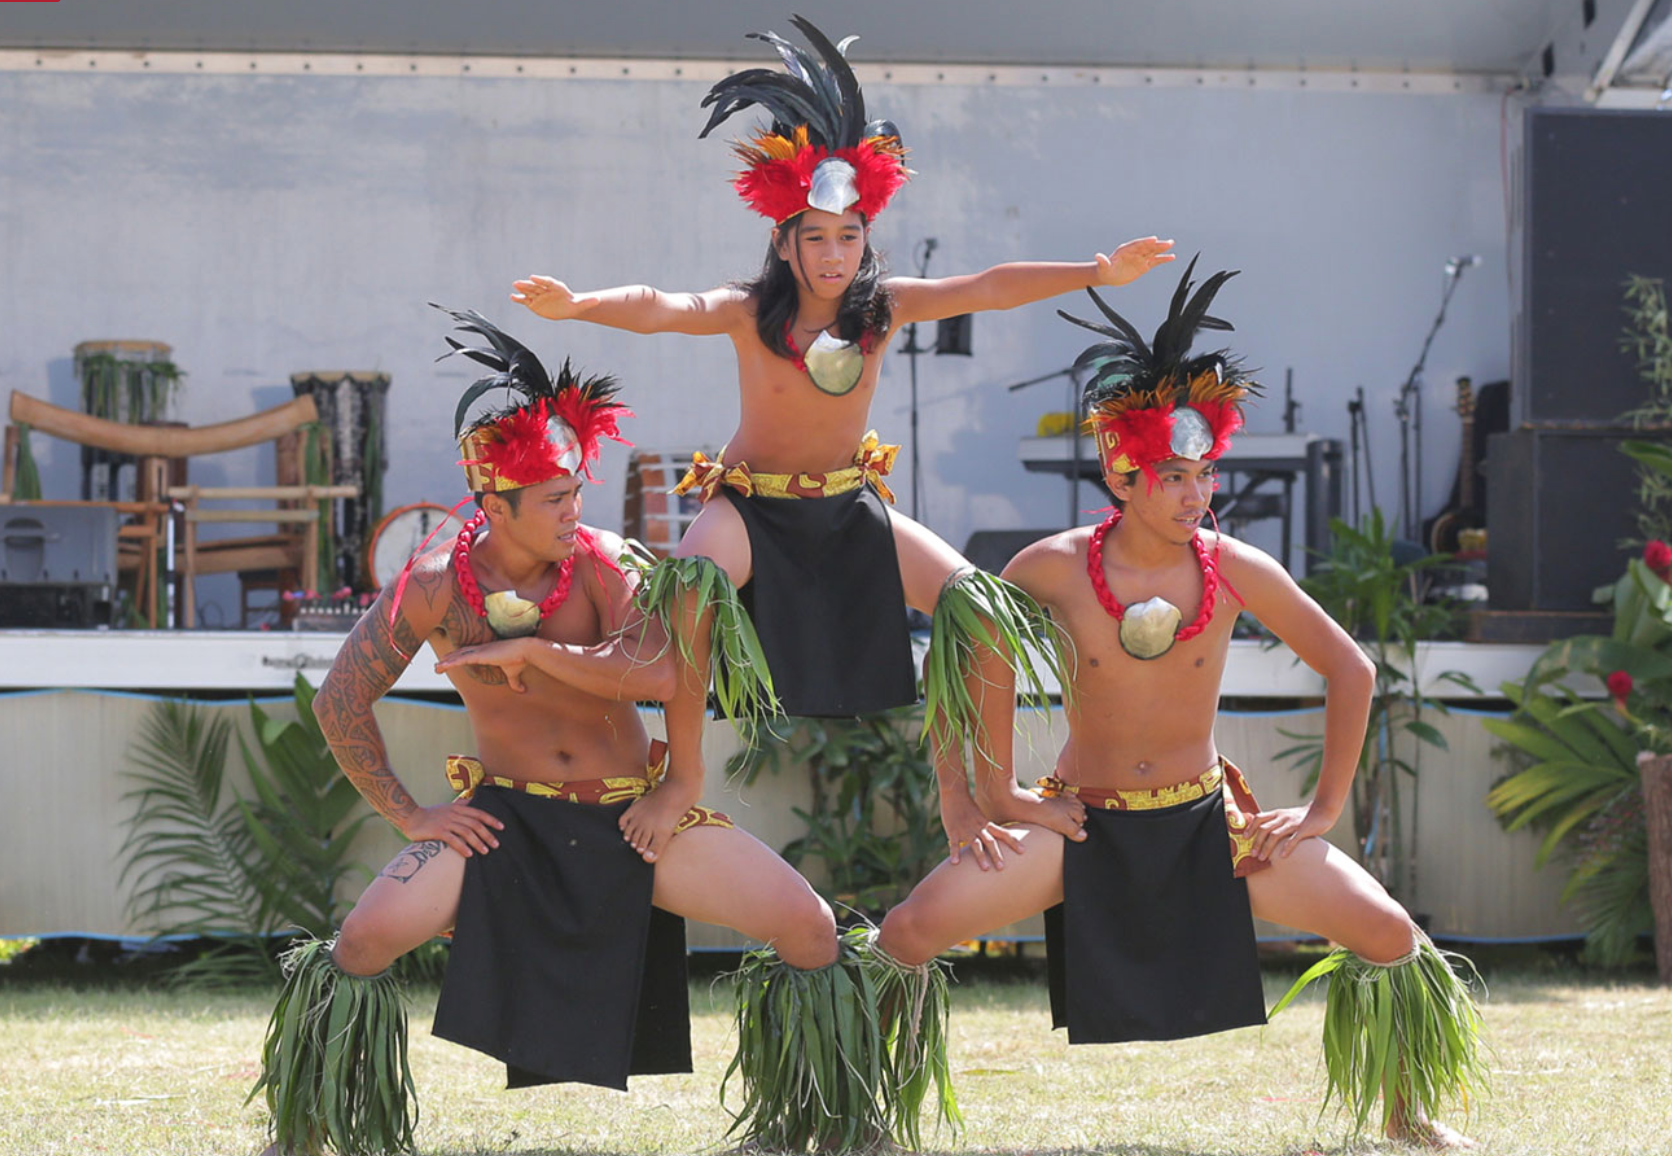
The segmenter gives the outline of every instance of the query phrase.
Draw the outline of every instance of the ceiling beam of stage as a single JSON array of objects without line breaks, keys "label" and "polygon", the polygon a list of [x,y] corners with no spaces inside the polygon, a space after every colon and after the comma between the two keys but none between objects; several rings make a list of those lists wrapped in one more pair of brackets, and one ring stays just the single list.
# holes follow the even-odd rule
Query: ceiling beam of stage
[{"label": "ceiling beam of stage", "polygon": [[856,61],[1123,67],[1341,69],[1513,74],[1541,50],[1578,0],[1265,0],[1033,0],[1023,8],[961,0],[846,0],[839,5],[793,0],[618,0],[605,4],[564,0],[404,0],[379,3],[318,0],[77,0],[48,4],[5,4],[0,11],[0,48],[106,50],[357,53],[756,60],[765,48],[742,40],[744,31],[769,28],[788,34],[788,13],[800,9],[832,34],[865,33],[852,52]]}]

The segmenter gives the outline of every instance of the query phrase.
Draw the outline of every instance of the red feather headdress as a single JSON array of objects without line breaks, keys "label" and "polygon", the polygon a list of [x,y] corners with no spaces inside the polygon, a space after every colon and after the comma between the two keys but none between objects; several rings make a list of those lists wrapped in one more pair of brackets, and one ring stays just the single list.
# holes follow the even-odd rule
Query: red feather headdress
[{"label": "red feather headdress", "polygon": [[[458,328],[485,338],[491,348],[472,348],[449,336],[449,356],[458,352],[497,371],[475,382],[462,396],[454,418],[469,488],[476,493],[509,491],[580,473],[596,482],[590,467],[601,455],[602,438],[632,445],[619,434],[618,420],[633,413],[614,399],[618,386],[613,377],[602,375],[581,379],[573,372],[567,358],[556,377],[549,375],[535,355],[474,311],[445,310],[460,323]],[[486,393],[500,387],[520,396],[518,401],[465,423],[469,408]]]},{"label": "red feather headdress", "polygon": [[734,113],[757,103],[773,116],[773,124],[746,142],[735,142],[734,151],[746,166],[733,182],[744,202],[779,225],[810,207],[838,214],[856,208],[868,221],[875,218],[909,177],[897,128],[887,120],[866,121],[863,95],[843,53],[853,37],[836,46],[807,20],[798,16],[791,19],[813,47],[812,53],[770,32],[748,34],[771,44],[783,59],[788,75],[758,68],[745,70],[717,83],[705,97],[703,107],[714,106],[702,138]]},{"label": "red feather headdress", "polygon": [[1095,434],[1100,459],[1107,474],[1142,471],[1152,483],[1157,479],[1155,466],[1170,459],[1216,460],[1229,448],[1232,436],[1244,426],[1242,403],[1261,389],[1226,350],[1190,358],[1189,351],[1198,329],[1232,330],[1231,324],[1206,313],[1217,291],[1236,272],[1217,272],[1192,294],[1194,258],[1177,287],[1166,319],[1148,344],[1134,327],[1088,289],[1088,293],[1110,324],[1093,323],[1058,311],[1066,320],[1111,338],[1085,349],[1074,367],[1093,371],[1084,393],[1088,428]]}]

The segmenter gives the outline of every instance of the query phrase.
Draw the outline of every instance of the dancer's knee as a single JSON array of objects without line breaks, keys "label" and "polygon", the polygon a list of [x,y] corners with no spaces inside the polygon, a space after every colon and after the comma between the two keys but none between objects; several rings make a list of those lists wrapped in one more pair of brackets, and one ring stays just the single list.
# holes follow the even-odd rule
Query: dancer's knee
[{"label": "dancer's knee", "polygon": [[1379,911],[1375,919],[1364,928],[1361,941],[1355,948],[1356,953],[1373,963],[1384,964],[1396,961],[1408,955],[1415,948],[1417,932],[1407,913],[1396,904]]},{"label": "dancer's knee", "polygon": [[933,941],[931,929],[925,926],[918,906],[909,899],[890,911],[882,922],[877,943],[890,957],[907,966],[916,966],[935,958],[940,945]]},{"label": "dancer's knee", "polygon": [[390,966],[401,952],[392,944],[389,929],[381,926],[382,922],[375,914],[367,914],[357,907],[346,917],[338,934],[332,956],[338,967],[351,974],[366,976],[379,974]]},{"label": "dancer's knee", "polygon": [[774,945],[781,959],[792,966],[803,969],[817,969],[833,963],[837,957],[837,927],[833,912],[827,903],[809,888],[805,897],[798,900],[786,921],[785,930],[776,938]]}]

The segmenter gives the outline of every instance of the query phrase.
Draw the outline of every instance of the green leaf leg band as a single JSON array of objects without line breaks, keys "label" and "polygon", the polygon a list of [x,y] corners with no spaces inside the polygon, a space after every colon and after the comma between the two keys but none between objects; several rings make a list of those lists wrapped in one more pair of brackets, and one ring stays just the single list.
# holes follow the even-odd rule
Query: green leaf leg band
[{"label": "green leaf leg band", "polygon": [[[748,953],[735,974],[737,1049],[722,1082],[721,1101],[735,1119],[729,1134],[769,1151],[804,1151],[809,1147],[855,1151],[877,1148],[890,1139],[908,1149],[921,1148],[920,1110],[931,1084],[936,1088],[938,1117],[954,1129],[963,1123],[951,1086],[946,1047],[949,1002],[945,969],[939,963],[906,969],[872,947],[873,930],[861,927],[841,934],[835,963],[807,971],[785,964],[769,947]],[[725,1099],[734,1074],[742,1084],[742,1105],[734,1110]]]},{"label": "green leaf leg band", "polygon": [[980,745],[985,732],[977,704],[964,681],[973,668],[976,646],[993,647],[996,639],[1000,653],[1014,673],[1023,706],[1048,706],[1048,691],[1031,655],[1040,655],[1056,679],[1066,707],[1072,700],[1072,643],[1036,601],[1018,586],[987,572],[973,568],[952,574],[943,586],[932,617],[931,640],[925,672],[925,735],[939,745],[948,746],[968,739]]},{"label": "green leaf leg band", "polygon": [[263,1091],[270,1114],[270,1135],[282,1152],[317,1152],[329,1147],[341,1156],[373,1156],[413,1152],[418,1106],[408,1062],[406,1012],[399,987],[388,970],[377,976],[357,976],[343,971],[332,958],[334,942],[306,938],[280,957],[286,979],[271,1019],[262,1052],[263,1072],[245,1103]]},{"label": "green leaf leg band", "polygon": [[780,713],[771,673],[750,618],[725,571],[708,557],[653,559],[640,544],[631,541],[621,561],[640,570],[640,584],[634,600],[647,621],[653,619],[660,623],[685,663],[694,666],[695,658],[691,640],[675,629],[686,595],[695,592],[695,620],[712,611],[710,663],[714,694],[723,715],[752,735],[754,726]]},{"label": "green leaf leg band", "polygon": [[1412,953],[1391,964],[1376,964],[1338,948],[1302,975],[1272,1010],[1275,1016],[1315,979],[1329,976],[1323,1037],[1327,1085],[1324,1107],[1333,1099],[1353,1118],[1353,1136],[1362,1134],[1379,1093],[1382,1097],[1382,1126],[1385,1131],[1397,1105],[1404,1104],[1406,1113],[1433,1119],[1447,1106],[1457,1105],[1467,1112],[1488,1087],[1489,1078],[1480,1044],[1481,1016],[1470,989],[1481,980],[1473,965],[1463,956],[1440,950],[1419,929]]}]

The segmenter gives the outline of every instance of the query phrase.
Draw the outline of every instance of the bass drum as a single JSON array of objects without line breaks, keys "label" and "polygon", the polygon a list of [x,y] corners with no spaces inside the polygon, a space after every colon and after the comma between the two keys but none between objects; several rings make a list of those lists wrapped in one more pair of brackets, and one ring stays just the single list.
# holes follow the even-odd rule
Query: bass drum
[{"label": "bass drum", "polygon": [[372,533],[367,554],[367,565],[372,586],[379,589],[396,579],[408,561],[427,541],[431,544],[456,536],[465,524],[465,519],[456,511],[430,503],[415,503],[394,510],[380,521]]}]

